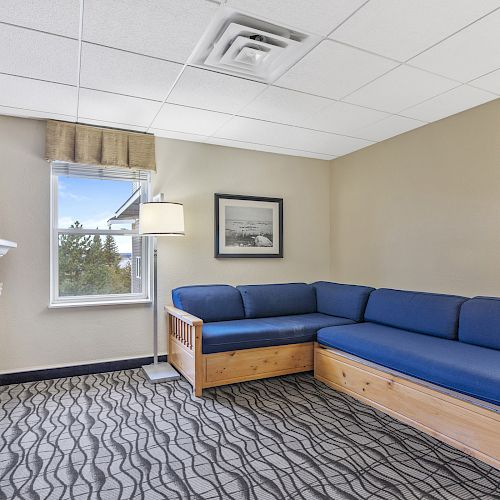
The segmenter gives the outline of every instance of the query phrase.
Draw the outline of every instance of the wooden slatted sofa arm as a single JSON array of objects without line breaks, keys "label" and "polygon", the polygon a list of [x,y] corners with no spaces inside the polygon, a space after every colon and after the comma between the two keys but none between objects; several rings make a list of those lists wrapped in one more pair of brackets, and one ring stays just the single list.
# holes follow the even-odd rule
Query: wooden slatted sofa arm
[{"label": "wooden slatted sofa arm", "polygon": [[201,396],[203,387],[202,352],[202,330],[203,320],[195,316],[173,306],[166,306],[165,310],[167,317],[167,330],[168,361],[190,382],[193,387],[195,396]]},{"label": "wooden slatted sofa arm", "polygon": [[173,306],[166,306],[165,309],[167,313],[174,317],[179,319],[183,322],[191,326],[198,326],[203,324],[203,320],[199,318]]}]

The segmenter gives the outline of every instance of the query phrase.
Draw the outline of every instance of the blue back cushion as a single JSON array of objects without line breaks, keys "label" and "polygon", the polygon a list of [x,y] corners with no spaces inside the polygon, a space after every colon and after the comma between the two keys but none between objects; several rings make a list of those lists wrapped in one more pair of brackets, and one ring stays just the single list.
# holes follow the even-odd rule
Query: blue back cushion
[{"label": "blue back cushion", "polygon": [[489,348],[500,350],[500,298],[486,297],[476,297],[465,302],[462,306],[460,315],[459,330],[459,340],[463,342]]},{"label": "blue back cushion", "polygon": [[180,287],[172,290],[172,297],[174,306],[187,312],[201,319],[205,322],[224,321],[228,320],[243,319],[245,316],[241,296],[237,289],[228,285],[197,285]]},{"label": "blue back cushion", "polygon": [[243,301],[246,318],[252,318],[281,316],[297,314],[304,314],[316,312],[316,299],[315,290],[313,286],[302,283],[292,283],[288,284],[252,285],[238,286],[237,288],[241,294]]},{"label": "blue back cushion", "polygon": [[371,293],[365,313],[365,321],[376,323],[424,334],[450,339],[456,339],[460,307],[466,298],[457,296],[386,289],[378,289]]},{"label": "blue back cushion", "polygon": [[321,313],[350,319],[354,321],[362,321],[369,296],[374,289],[369,287],[362,286],[341,284],[330,282],[321,281],[312,284],[316,291],[317,311]]}]

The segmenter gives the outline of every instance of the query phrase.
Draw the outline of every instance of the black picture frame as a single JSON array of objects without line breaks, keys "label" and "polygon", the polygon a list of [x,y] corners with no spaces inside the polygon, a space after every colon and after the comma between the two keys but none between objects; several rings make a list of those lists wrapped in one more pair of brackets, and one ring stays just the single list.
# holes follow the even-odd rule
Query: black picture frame
[{"label": "black picture frame", "polygon": [[[283,249],[284,245],[283,238],[283,198],[264,197],[230,194],[214,193],[214,254],[215,258],[283,258]],[[232,200],[254,202],[257,209],[260,202],[267,205],[272,204],[276,204],[276,209],[278,213],[278,225],[277,232],[279,239],[277,251],[266,253],[262,252],[262,247],[254,247],[259,249],[259,253],[250,251],[253,247],[249,246],[247,252],[240,251],[236,252],[229,252],[225,249],[221,248],[220,241],[221,231],[226,231],[226,227],[220,228],[221,201]],[[273,223],[273,236],[275,233],[274,221]],[[273,212],[273,222],[274,220],[274,210]]]}]

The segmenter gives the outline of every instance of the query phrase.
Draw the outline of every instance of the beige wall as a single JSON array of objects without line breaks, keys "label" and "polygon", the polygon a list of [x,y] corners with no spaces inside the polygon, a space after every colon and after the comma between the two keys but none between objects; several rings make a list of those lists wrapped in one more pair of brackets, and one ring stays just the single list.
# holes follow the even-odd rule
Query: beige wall
[{"label": "beige wall", "polygon": [[[500,99],[328,163],[321,161],[164,139],[157,142],[158,174],[154,177],[153,192],[165,191],[168,199],[184,202],[187,237],[160,239],[160,289],[161,307],[168,300],[172,286],[194,283],[255,283],[316,280],[328,277],[343,282],[471,295],[483,294],[500,295]],[[151,351],[151,307],[142,305],[49,310],[49,168],[44,159],[44,122],[0,116],[0,237],[17,241],[20,247],[0,260],[0,281],[4,281],[4,293],[0,298],[0,373],[149,355]],[[213,192],[284,197],[285,209],[285,259],[221,260],[213,259]]]},{"label": "beige wall", "polygon": [[471,295],[482,294],[500,296],[500,99],[385,141],[332,162],[331,193],[331,264],[332,278],[341,282],[362,283],[376,286]]},{"label": "beige wall", "polygon": [[[165,238],[160,241],[159,288],[162,306],[169,297],[171,287],[185,284],[218,282],[235,284],[315,280],[329,276],[330,249],[329,220],[329,188],[330,166],[328,162],[178,141],[159,139],[157,145],[158,174],[154,177],[153,192],[165,191],[168,199],[184,202],[187,236],[183,238]],[[45,122],[16,118],[0,117],[0,237],[17,241],[20,247],[0,260],[0,281],[4,281],[4,292],[0,299],[0,373],[142,356],[151,354],[151,308],[145,305],[59,309],[48,309],[49,290],[49,168],[44,159]],[[285,259],[217,260],[213,258],[213,192],[283,197]]]}]

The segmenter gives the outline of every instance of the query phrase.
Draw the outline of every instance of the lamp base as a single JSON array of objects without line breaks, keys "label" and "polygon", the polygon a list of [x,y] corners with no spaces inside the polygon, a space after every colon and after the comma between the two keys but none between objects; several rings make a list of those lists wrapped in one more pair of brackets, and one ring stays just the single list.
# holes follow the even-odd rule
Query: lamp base
[{"label": "lamp base", "polygon": [[159,362],[161,363],[146,365],[141,368],[149,382],[154,383],[158,383],[177,380],[180,379],[180,375],[169,363],[165,362]]}]

